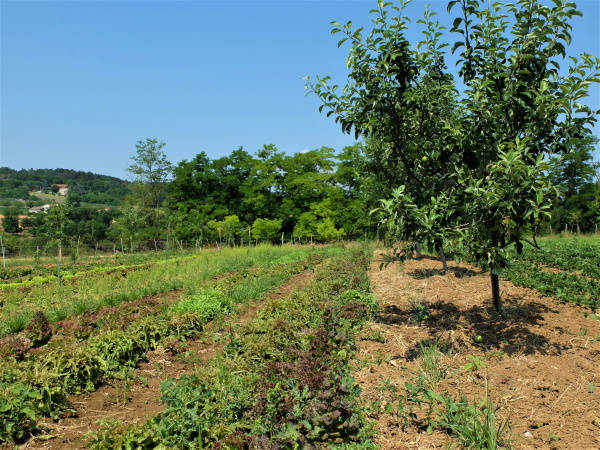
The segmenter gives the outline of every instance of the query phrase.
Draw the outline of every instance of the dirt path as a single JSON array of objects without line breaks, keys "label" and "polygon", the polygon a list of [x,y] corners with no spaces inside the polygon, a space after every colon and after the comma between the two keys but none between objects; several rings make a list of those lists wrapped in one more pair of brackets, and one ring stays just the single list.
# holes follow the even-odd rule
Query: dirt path
[{"label": "dirt path", "polygon": [[245,305],[236,313],[209,324],[201,335],[183,342],[177,343],[174,349],[159,348],[149,353],[146,362],[140,364],[132,378],[126,382],[122,380],[114,380],[101,386],[93,394],[75,396],[70,399],[73,406],[77,411],[74,417],[63,418],[57,421],[45,419],[39,424],[44,433],[18,447],[22,449],[72,449],[85,448],[82,436],[89,431],[100,429],[98,422],[102,418],[118,419],[128,423],[140,423],[157,414],[164,407],[160,401],[160,382],[194,372],[195,368],[213,357],[223,348],[231,334],[242,325],[250,321],[268,300],[285,297],[308,283],[313,275],[313,271],[306,271],[291,278],[274,292],[269,293],[265,299]]},{"label": "dirt path", "polygon": [[[384,310],[366,333],[368,340],[359,341],[356,377],[368,402],[381,402],[381,413],[377,415],[377,443],[384,449],[442,448],[449,442],[448,436],[440,432],[429,433],[415,426],[402,430],[400,416],[383,412],[391,390],[396,389],[403,395],[406,382],[413,383],[419,370],[418,342],[437,338],[450,350],[442,358],[440,366],[446,377],[436,385],[438,391],[450,393],[455,398],[465,394],[471,401],[486,398],[486,383],[494,405],[500,406],[499,415],[510,420],[514,447],[518,449],[600,449],[600,322],[583,316],[585,310],[575,306],[558,304],[552,299],[541,296],[533,290],[516,287],[505,281],[501,283],[502,294],[508,311],[508,318],[496,317],[492,308],[489,278],[473,266],[452,264],[448,273],[442,275],[440,261],[427,257],[419,261],[407,261],[402,269],[393,264],[380,272],[378,258],[380,251],[376,251],[371,272],[372,288]],[[479,364],[479,368],[465,368],[474,358]],[[472,339],[479,334],[484,341],[478,344]]]}]

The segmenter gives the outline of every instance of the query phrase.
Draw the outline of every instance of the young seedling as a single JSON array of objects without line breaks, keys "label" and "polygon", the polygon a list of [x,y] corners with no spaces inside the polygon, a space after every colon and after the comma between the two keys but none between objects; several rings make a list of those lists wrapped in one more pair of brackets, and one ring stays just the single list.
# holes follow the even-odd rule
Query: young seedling
[{"label": "young seedling", "polygon": [[480,357],[471,355],[467,355],[467,356],[471,361],[466,364],[464,368],[464,370],[469,372],[473,372],[486,367],[485,363]]}]

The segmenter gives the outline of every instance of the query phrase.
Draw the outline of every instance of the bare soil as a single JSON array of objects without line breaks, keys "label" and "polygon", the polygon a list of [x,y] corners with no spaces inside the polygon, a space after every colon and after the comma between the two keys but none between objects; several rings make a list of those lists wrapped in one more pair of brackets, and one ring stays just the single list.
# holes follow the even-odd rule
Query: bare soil
[{"label": "bare soil", "polygon": [[[576,306],[561,304],[530,289],[517,287],[506,281],[500,283],[507,314],[503,317],[496,315],[492,305],[489,276],[469,265],[451,263],[447,273],[442,273],[441,261],[429,257],[408,261],[402,266],[393,265],[379,271],[380,251],[376,251],[371,270],[372,288],[383,309],[377,320],[370,323],[365,336],[377,336],[383,343],[372,340],[359,341],[356,379],[363,389],[363,395],[367,403],[382,402],[382,410],[376,417],[376,442],[384,449],[416,449],[443,448],[451,442],[448,435],[440,432],[430,434],[415,425],[402,430],[399,416],[382,412],[385,402],[390,400],[389,389],[382,389],[384,382],[396,387],[401,395],[405,390],[405,382],[413,383],[420,370],[418,355],[418,342],[433,338],[449,344],[451,350],[441,358],[441,365],[447,376],[437,384],[435,390],[451,395],[456,399],[463,395],[472,402],[484,399],[488,393],[494,405],[499,407],[498,416],[510,420],[513,447],[519,449],[600,449],[600,322],[584,316],[585,310]],[[472,356],[486,365],[477,369],[465,370],[466,364],[473,361]],[[429,317],[422,321],[424,314],[419,314],[418,304],[427,306]],[[484,340],[480,343],[474,342],[474,337],[480,335]]]}]

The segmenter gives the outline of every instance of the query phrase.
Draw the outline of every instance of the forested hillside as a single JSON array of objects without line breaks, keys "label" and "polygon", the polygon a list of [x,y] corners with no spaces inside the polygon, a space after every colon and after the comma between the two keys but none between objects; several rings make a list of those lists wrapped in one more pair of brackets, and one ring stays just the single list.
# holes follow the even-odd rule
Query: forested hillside
[{"label": "forested hillside", "polygon": [[54,184],[69,184],[70,193],[79,197],[79,201],[109,205],[118,205],[128,191],[129,182],[115,177],[95,174],[91,172],[78,171],[60,168],[56,169],[25,169],[17,170],[6,167],[0,167],[0,198],[13,198],[25,200],[30,200],[30,191],[38,191],[51,190]]}]

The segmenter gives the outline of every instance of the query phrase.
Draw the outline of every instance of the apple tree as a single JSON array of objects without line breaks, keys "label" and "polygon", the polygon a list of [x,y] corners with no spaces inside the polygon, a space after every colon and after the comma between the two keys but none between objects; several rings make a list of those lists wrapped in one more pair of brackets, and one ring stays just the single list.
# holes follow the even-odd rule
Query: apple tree
[{"label": "apple tree", "polygon": [[[507,262],[505,248],[512,244],[520,251],[528,236],[535,233],[540,223],[548,218],[556,190],[549,178],[548,155],[568,152],[570,141],[588,135],[596,113],[579,102],[587,95],[590,83],[599,81],[600,60],[587,54],[566,59],[570,36],[570,20],[579,13],[572,2],[555,0],[552,6],[543,5],[537,0],[518,0],[515,4],[491,3],[481,0],[453,0],[448,3],[448,12],[458,11],[450,32],[459,34],[460,38],[451,49],[459,58],[457,66],[461,83],[455,83],[443,61],[450,36],[427,10],[418,24],[423,25],[424,40],[412,47],[405,36],[409,20],[401,15],[409,0],[403,0],[397,5],[380,1],[374,11],[373,28],[365,38],[362,29],[335,23],[333,33],[342,33],[351,44],[348,60],[349,79],[342,91],[326,77],[307,81],[307,88],[322,100],[322,107],[341,124],[343,131],[370,138],[378,138],[385,143],[376,157],[383,170],[391,170],[395,177],[388,178],[393,189],[391,198],[382,200],[380,210],[391,232],[410,240],[423,240],[439,249],[451,243],[491,271],[492,294],[496,310],[502,310],[498,275]],[[566,70],[559,65],[570,59],[571,66]]]}]

